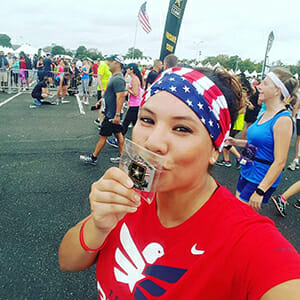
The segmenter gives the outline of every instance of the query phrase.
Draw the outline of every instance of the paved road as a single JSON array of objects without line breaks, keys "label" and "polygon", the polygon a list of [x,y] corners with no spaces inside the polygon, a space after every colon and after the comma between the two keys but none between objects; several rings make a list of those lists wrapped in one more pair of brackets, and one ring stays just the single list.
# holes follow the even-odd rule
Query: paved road
[{"label": "paved road", "polygon": [[[80,273],[62,273],[58,267],[57,251],[61,240],[67,229],[89,213],[88,195],[91,183],[98,179],[111,164],[108,157],[118,155],[118,150],[105,145],[96,167],[85,165],[79,162],[79,155],[92,151],[98,139],[98,131],[92,123],[97,114],[84,107],[86,114],[80,114],[75,96],[69,98],[72,103],[59,106],[46,106],[33,109],[29,107],[32,102],[30,95],[23,93],[1,106],[3,102],[14,95],[0,94],[0,197],[2,210],[1,217],[0,281],[0,299],[97,299],[94,268]],[[273,207],[269,205],[263,209],[262,214],[271,217],[284,236],[300,251],[300,213],[290,205],[288,209],[288,217],[284,219],[276,215]],[[217,180],[234,192],[239,172],[233,167],[229,169],[217,166],[211,171]],[[300,177],[300,171],[285,171],[278,191],[281,192]],[[292,159],[292,149],[288,157]],[[296,143],[293,138],[292,146]]]}]

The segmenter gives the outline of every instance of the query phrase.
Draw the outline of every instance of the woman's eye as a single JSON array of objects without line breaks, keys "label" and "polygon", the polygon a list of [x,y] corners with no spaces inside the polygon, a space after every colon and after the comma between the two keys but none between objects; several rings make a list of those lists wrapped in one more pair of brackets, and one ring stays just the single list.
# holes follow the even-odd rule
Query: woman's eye
[{"label": "woman's eye", "polygon": [[188,128],[190,127],[182,126],[178,126],[174,128],[175,131],[182,132],[191,133],[193,132],[192,129]]},{"label": "woman's eye", "polygon": [[150,124],[154,124],[154,122],[151,118],[141,117],[140,120],[144,123]]}]

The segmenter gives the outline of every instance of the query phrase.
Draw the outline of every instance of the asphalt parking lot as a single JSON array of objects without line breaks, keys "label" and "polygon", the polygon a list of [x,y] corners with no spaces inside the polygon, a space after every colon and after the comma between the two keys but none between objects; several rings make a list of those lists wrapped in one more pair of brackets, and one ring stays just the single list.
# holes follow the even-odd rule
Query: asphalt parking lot
[{"label": "asphalt parking lot", "polygon": [[[101,153],[96,166],[85,165],[79,161],[79,155],[91,153],[98,139],[98,131],[93,122],[98,113],[90,111],[89,107],[84,107],[85,114],[81,114],[75,97],[67,97],[72,103],[31,108],[32,100],[29,93],[22,93],[7,102],[15,94],[0,93],[0,197],[2,211],[1,215],[0,282],[0,299],[97,299],[95,268],[78,273],[62,273],[58,266],[58,247],[67,229],[89,214],[89,205],[88,196],[91,184],[101,176],[112,165],[108,158],[118,154],[118,150],[106,145]],[[285,219],[277,215],[271,203],[262,209],[262,214],[272,218],[283,235],[300,251],[300,211],[290,205],[287,209],[288,215]],[[234,167],[228,168],[215,166],[212,172],[217,180],[234,192],[239,173]],[[300,178],[300,170],[294,171],[285,170],[277,192],[282,192],[289,186]],[[288,161],[292,160],[295,140],[294,136],[291,146]],[[290,202],[297,200],[295,195]]]}]

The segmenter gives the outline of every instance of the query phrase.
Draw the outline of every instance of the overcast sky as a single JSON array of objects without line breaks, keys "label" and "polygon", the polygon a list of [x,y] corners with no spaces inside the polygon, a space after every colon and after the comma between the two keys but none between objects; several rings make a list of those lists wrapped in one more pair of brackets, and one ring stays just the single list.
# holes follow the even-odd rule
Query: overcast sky
[{"label": "overcast sky", "polygon": [[[286,64],[296,64],[300,59],[300,0],[252,0],[248,1],[234,0],[188,0],[183,19],[175,54],[180,58],[196,58],[201,50],[201,60],[208,56],[215,56],[219,54],[237,55],[244,59],[249,58],[256,61],[263,60],[268,36],[270,32],[274,31],[275,39],[269,57],[271,62],[280,60]],[[13,44],[29,43],[33,46],[44,47],[53,43],[60,45],[66,48],[76,49],[80,44],[90,48],[96,48],[104,54],[126,54],[128,48],[133,46],[136,27],[137,14],[140,6],[145,0],[86,0],[82,1],[70,0],[24,0],[16,0],[8,4],[0,10],[0,32],[9,35]],[[145,55],[155,58],[159,57],[169,0],[147,0],[147,7],[148,14],[153,31],[147,34],[138,26],[136,45]]]}]

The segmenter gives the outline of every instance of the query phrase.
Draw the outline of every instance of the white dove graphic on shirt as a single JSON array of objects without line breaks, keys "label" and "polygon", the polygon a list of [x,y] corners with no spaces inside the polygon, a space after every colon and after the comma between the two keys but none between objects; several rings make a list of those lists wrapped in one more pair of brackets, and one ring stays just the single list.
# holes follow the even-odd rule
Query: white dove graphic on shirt
[{"label": "white dove graphic on shirt", "polygon": [[130,260],[125,256],[119,248],[116,249],[115,255],[115,259],[121,269],[115,267],[114,270],[115,277],[117,281],[128,284],[129,286],[130,292],[132,292],[136,283],[146,277],[142,274],[146,266],[145,260],[149,264],[153,264],[156,260],[164,255],[164,251],[163,247],[159,244],[154,242],[147,245],[142,252],[142,255],[141,255],[134,242],[132,238],[128,229],[127,225],[124,223],[121,228],[120,233],[120,240],[123,247]]}]

